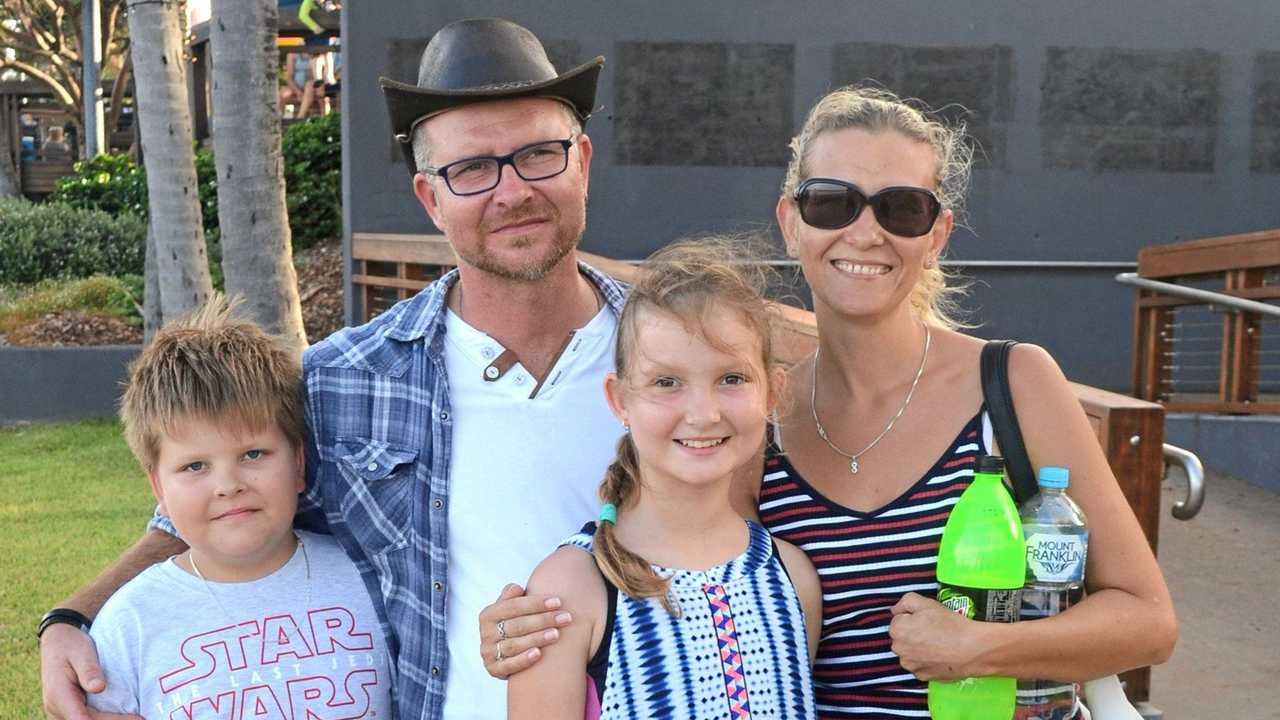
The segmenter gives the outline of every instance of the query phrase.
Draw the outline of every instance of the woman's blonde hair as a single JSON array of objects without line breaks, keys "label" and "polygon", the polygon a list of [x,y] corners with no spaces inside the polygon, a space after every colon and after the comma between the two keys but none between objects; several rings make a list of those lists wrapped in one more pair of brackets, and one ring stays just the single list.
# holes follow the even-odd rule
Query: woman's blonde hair
[{"label": "woman's blonde hair", "polygon": [[[761,379],[767,390],[772,377],[770,330],[771,306],[762,293],[768,285],[768,267],[752,259],[756,257],[752,242],[745,238],[716,237],[679,241],[652,254],[642,266],[620,318],[615,350],[616,374],[625,383],[632,372],[641,312],[660,312],[677,318],[689,332],[697,334],[715,348],[734,352],[717,335],[713,324],[718,313],[726,311],[740,320],[759,340]],[[650,563],[618,542],[611,522],[602,521],[597,525],[593,542],[595,560],[606,579],[625,594],[638,598],[657,597],[670,614],[679,614],[679,609],[668,594],[669,580],[658,575]],[[619,440],[616,458],[607,470],[599,489],[600,501],[614,505],[620,513],[637,502],[642,483],[637,450],[629,432]]]},{"label": "woman's blonde hair", "polygon": [[[918,103],[904,100],[886,89],[860,86],[848,86],[832,92],[820,99],[811,110],[800,132],[789,142],[792,153],[782,187],[782,194],[792,203],[796,187],[809,175],[809,155],[813,142],[823,134],[846,129],[859,129],[871,132],[895,131],[914,141],[927,144],[932,150],[936,161],[934,190],[944,208],[951,211],[958,225],[965,219],[965,198],[971,173],[974,146],[962,122],[951,126],[935,117]],[[910,298],[912,311],[924,322],[947,328],[967,327],[959,301],[966,294],[967,286],[957,282],[938,264],[925,269]]]}]

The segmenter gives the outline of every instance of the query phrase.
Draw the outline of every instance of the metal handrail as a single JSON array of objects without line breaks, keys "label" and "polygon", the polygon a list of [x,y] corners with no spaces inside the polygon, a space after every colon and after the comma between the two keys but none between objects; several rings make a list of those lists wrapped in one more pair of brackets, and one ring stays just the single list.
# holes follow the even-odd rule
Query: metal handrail
[{"label": "metal handrail", "polygon": [[1114,276],[1117,282],[1158,292],[1164,294],[1188,298],[1210,304],[1223,306],[1268,316],[1280,318],[1280,307],[1257,301],[1233,296],[1228,294],[1188,287],[1176,284],[1142,278],[1135,273],[1121,273]]},{"label": "metal handrail", "polygon": [[1166,443],[1163,446],[1163,454],[1166,465],[1179,465],[1188,479],[1187,500],[1175,502],[1171,510],[1172,515],[1179,520],[1188,520],[1196,516],[1202,507],[1205,495],[1204,474],[1203,465],[1197,455],[1183,448]]}]

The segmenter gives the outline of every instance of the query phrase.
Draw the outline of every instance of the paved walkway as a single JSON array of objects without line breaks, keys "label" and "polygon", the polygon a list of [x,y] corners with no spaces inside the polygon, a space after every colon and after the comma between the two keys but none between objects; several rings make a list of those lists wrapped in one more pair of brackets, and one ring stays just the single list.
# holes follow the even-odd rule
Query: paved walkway
[{"label": "paved walkway", "polygon": [[1186,494],[1180,477],[1165,483],[1158,557],[1173,595],[1180,625],[1180,639],[1171,661],[1153,670],[1152,702],[1170,720],[1280,720],[1280,495],[1226,476],[1210,473],[1206,480],[1206,501],[1198,517],[1185,522],[1174,519],[1167,509]]}]

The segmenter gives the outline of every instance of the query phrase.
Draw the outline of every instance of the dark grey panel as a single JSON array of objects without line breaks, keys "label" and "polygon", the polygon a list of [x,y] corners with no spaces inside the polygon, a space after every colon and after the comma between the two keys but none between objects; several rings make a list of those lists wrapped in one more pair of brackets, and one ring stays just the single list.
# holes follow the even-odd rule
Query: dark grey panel
[{"label": "dark grey panel", "polygon": [[1252,138],[1250,169],[1256,172],[1271,173],[1280,173],[1280,52],[1270,51],[1255,54],[1253,69],[1253,93]]},{"label": "dark grey panel", "polygon": [[0,425],[36,421],[71,420],[113,416],[122,387],[121,383],[127,379],[127,366],[140,352],[141,346],[104,346],[96,347],[0,347]]},{"label": "dark grey panel", "polygon": [[794,49],[793,45],[753,43],[673,43],[619,42],[616,46],[616,77],[612,159],[618,165],[784,166],[788,158],[787,144],[792,132],[792,103],[794,79]]},{"label": "dark grey panel", "polygon": [[1083,169],[1098,172],[1128,171],[1184,173],[1214,171],[1217,130],[1220,122],[1220,53],[1196,49],[1174,51],[1049,47],[1043,67],[1040,120],[1042,167],[1056,169]]},{"label": "dark grey panel", "polygon": [[873,43],[842,43],[834,46],[832,56],[832,86],[869,82],[883,86],[904,97],[919,99],[951,123],[964,122],[981,149],[976,158],[979,167],[1005,168],[1008,148],[1007,125],[1014,119],[1013,100],[1013,50],[1007,46],[971,47],[919,47]]}]

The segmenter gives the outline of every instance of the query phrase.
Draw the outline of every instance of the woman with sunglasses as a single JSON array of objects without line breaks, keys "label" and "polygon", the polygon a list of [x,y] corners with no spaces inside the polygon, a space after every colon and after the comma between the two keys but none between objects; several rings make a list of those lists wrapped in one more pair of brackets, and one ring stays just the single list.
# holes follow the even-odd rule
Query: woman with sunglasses
[{"label": "woman with sunglasses", "polygon": [[[813,675],[820,717],[868,720],[928,716],[925,680],[991,675],[1082,681],[1167,660],[1178,634],[1171,601],[1160,570],[1078,403],[1052,357],[1034,345],[1015,345],[1008,367],[1016,413],[1033,465],[1071,468],[1071,495],[1087,515],[1091,534],[1086,573],[1088,597],[1060,616],[1012,625],[972,622],[935,602],[937,546],[950,509],[968,484],[978,455],[996,453],[984,407],[978,364],[983,341],[959,333],[957,295],[938,263],[962,207],[973,152],[962,131],[945,127],[882,89],[846,88],[822,97],[791,144],[793,153],[776,211],[789,254],[798,259],[812,292],[819,334],[818,352],[791,370],[788,398],[765,454],[763,479],[753,470],[736,484],[735,508],[810,555],[823,585],[823,628]],[[538,647],[554,642],[557,610],[511,585],[481,616],[482,631],[504,617],[497,633],[520,654],[497,664],[493,643],[480,648],[490,673],[503,678],[538,661]]]},{"label": "woman with sunglasses", "polygon": [[1171,600],[1156,561],[1061,370],[1043,349],[1023,343],[1012,350],[1008,369],[1016,411],[1032,464],[1071,467],[1071,495],[1087,514],[1091,533],[1086,576],[1088,597],[1058,617],[1010,625],[969,621],[935,602],[937,545],[951,507],[968,484],[978,455],[994,454],[978,370],[982,341],[957,332],[956,295],[939,264],[962,206],[972,153],[963,131],[945,127],[882,89],[845,88],[820,99],[791,145],[793,153],[776,211],[788,252],[798,259],[812,291],[820,343],[815,355],[791,369],[790,398],[767,450],[763,483],[743,482],[743,505],[754,506],[771,533],[806,550],[823,583],[824,625],[815,672],[818,709],[824,718],[928,717],[925,680],[991,675],[1081,681],[1167,660],[1177,635]]}]

